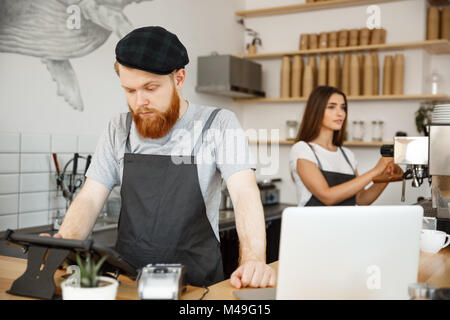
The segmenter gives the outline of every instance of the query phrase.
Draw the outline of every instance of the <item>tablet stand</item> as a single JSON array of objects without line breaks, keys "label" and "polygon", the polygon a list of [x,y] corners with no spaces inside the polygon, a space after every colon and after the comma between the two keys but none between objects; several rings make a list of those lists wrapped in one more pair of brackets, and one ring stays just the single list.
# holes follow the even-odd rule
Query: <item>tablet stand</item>
[{"label": "tablet stand", "polygon": [[125,260],[116,252],[112,249],[99,244],[94,243],[93,239],[80,240],[45,237],[31,234],[17,233],[8,229],[5,235],[5,240],[13,244],[23,247],[28,254],[28,261],[27,268],[23,275],[14,281],[8,293],[16,295],[47,299],[55,298],[54,293],[56,287],[54,281],[54,273],[65,259],[69,263],[76,264],[76,253],[88,252],[93,254],[94,259],[100,259],[105,255],[107,258],[100,271],[112,273],[117,278],[119,274],[127,275],[131,279],[135,279],[137,275],[137,268]]},{"label": "tablet stand", "polygon": [[31,297],[35,298],[52,299],[56,288],[54,281],[54,273],[70,252],[70,249],[51,248],[35,245],[30,245],[27,250],[28,258],[27,268],[24,274],[14,281],[10,289],[7,293],[17,295]]},{"label": "tablet stand", "polygon": [[42,237],[30,234],[16,233],[12,230],[8,229],[5,235],[5,240],[17,245],[22,246],[27,254],[27,267],[24,273],[14,281],[10,289],[7,293],[22,296],[45,299],[57,298],[54,294],[56,288],[54,280],[54,274],[63,261],[68,257],[72,250],[91,250],[93,241],[88,239],[84,241],[67,239],[58,239],[50,237]]}]

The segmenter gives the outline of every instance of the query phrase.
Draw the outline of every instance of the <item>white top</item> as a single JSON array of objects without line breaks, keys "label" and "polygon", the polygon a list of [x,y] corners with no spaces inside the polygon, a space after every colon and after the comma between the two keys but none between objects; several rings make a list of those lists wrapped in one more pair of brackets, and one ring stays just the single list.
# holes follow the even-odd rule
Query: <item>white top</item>
[{"label": "white top", "polygon": [[[297,159],[305,159],[317,164],[318,166],[317,160],[313,152],[306,142],[302,141],[298,141],[291,149],[289,159],[290,172],[296,186],[298,206],[304,206],[308,202],[312,195],[310,191],[306,188],[297,172]],[[335,151],[330,151],[317,144],[310,142],[309,144],[313,147],[316,154],[319,159],[322,166],[322,170],[347,174],[353,174],[353,170],[349,165],[344,156],[340,150]],[[349,148],[342,147],[355,172],[357,168],[357,162],[353,153]]]}]

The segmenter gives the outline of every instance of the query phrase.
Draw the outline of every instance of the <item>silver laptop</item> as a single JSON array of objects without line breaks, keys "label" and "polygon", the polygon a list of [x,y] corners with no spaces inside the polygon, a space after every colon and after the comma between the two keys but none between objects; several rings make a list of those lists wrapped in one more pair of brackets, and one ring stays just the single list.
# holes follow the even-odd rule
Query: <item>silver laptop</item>
[{"label": "silver laptop", "polygon": [[283,210],[281,232],[277,288],[235,290],[233,293],[237,298],[245,300],[272,299],[408,299],[408,284],[417,282],[420,248],[420,232],[422,227],[423,211],[422,206],[349,206],[345,207],[290,207]]}]

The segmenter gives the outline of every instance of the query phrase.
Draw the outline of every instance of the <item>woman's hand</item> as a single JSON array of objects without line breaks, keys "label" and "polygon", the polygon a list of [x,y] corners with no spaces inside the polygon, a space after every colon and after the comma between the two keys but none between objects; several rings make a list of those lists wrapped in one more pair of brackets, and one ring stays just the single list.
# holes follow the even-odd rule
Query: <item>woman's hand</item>
[{"label": "woman's hand", "polygon": [[393,158],[391,157],[381,157],[377,164],[376,165],[373,169],[375,173],[375,177],[376,176],[383,174],[385,171],[386,170],[389,175],[392,175],[394,171],[394,165]]}]

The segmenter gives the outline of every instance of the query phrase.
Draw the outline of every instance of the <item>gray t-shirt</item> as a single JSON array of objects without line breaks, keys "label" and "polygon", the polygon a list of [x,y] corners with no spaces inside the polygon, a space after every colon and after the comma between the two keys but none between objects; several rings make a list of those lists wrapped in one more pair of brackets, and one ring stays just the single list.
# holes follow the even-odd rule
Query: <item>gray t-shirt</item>
[{"label": "gray t-shirt", "polygon": [[[207,216],[214,232],[218,240],[219,209],[221,198],[222,177],[225,181],[236,172],[250,168],[255,170],[256,166],[249,149],[247,138],[235,114],[229,110],[223,109],[218,112],[200,146],[196,155],[199,182],[206,208]],[[201,136],[201,132],[210,114],[216,108],[208,106],[200,106],[190,103],[188,109],[165,137],[158,139],[147,139],[140,136],[132,121],[129,140],[132,153],[159,155],[171,155],[175,163],[180,163],[183,158],[178,156],[190,156],[195,145]],[[125,151],[126,135],[126,119],[127,113],[121,113],[110,120],[98,143],[92,162],[86,175],[89,178],[101,183],[111,190],[122,183],[123,167],[123,160]]]}]

